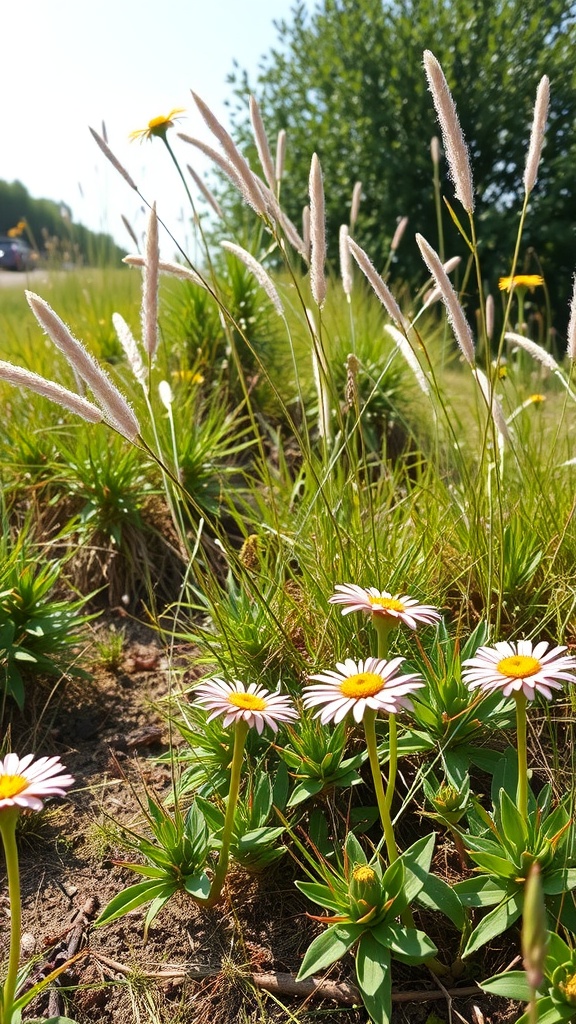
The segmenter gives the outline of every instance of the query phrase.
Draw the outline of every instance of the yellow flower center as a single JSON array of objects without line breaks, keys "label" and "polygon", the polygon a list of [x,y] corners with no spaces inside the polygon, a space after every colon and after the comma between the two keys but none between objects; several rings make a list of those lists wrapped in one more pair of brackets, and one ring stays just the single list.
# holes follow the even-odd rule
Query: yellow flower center
[{"label": "yellow flower center", "polygon": [[172,126],[170,121],[165,115],[161,115],[150,120],[147,127],[151,130],[158,127],[163,125],[168,126]]},{"label": "yellow flower center", "polygon": [[541,663],[535,658],[531,656],[519,655],[514,655],[500,660],[497,665],[497,671],[505,676],[520,679],[535,675],[541,668]]},{"label": "yellow flower center", "polygon": [[353,870],[353,879],[358,882],[363,883],[372,883],[376,878],[376,874],[368,865],[360,865]]},{"label": "yellow flower center", "polygon": [[371,672],[353,674],[340,684],[340,691],[344,696],[358,699],[373,696],[380,692],[385,686],[385,680],[381,676]]},{"label": "yellow flower center", "polygon": [[567,1000],[572,1003],[576,1000],[576,974],[573,974],[564,982],[560,986]]},{"label": "yellow flower center", "polygon": [[403,602],[392,598],[368,596],[370,604],[388,610],[403,612],[405,609]]},{"label": "yellow flower center", "polygon": [[244,710],[259,711],[263,711],[267,706],[266,701],[262,698],[249,693],[236,692],[229,695],[229,702],[233,705]]},{"label": "yellow flower center", "polygon": [[23,791],[28,788],[29,784],[28,780],[19,775],[0,775],[0,799],[4,799],[14,797]]}]

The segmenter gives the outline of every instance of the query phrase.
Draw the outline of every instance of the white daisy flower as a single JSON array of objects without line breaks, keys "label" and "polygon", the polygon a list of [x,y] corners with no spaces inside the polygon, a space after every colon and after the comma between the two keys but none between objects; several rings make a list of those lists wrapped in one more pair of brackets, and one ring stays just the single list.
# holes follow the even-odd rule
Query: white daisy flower
[{"label": "white daisy flower", "polygon": [[325,705],[314,717],[319,719],[322,724],[332,721],[338,724],[351,710],[356,723],[361,721],[367,708],[395,715],[401,708],[412,709],[412,704],[406,695],[414,690],[425,686],[424,682],[417,674],[396,675],[398,669],[405,658],[398,657],[388,661],[371,657],[357,663],[351,659],[337,664],[336,669],[314,675],[309,678],[319,681],[321,685],[312,685],[304,688],[304,707],[309,709],[319,705]]},{"label": "white daisy flower", "polygon": [[395,619],[401,621],[412,629],[416,629],[419,623],[430,624],[440,620],[440,613],[433,607],[419,604],[417,600],[408,596],[392,595],[387,592],[378,590],[372,587],[364,588],[354,584],[345,584],[334,587],[337,593],[329,598],[329,603],[343,605],[342,616],[358,610],[377,616],[382,616],[386,618],[393,624]]},{"label": "white daisy flower", "polygon": [[269,725],[276,733],[279,722],[290,722],[299,717],[289,698],[278,693],[272,694],[263,687],[251,682],[247,687],[240,681],[227,682],[216,677],[196,687],[197,702],[211,712],[206,720],[210,721],[219,715],[224,715],[223,725],[226,727],[242,719],[251,727],[255,727],[258,733],[262,733],[264,726]]},{"label": "white daisy flower", "polygon": [[534,646],[528,639],[515,642],[498,642],[492,647],[480,647],[473,658],[465,659],[462,678],[470,690],[479,687],[488,693],[499,689],[506,698],[522,691],[528,700],[534,700],[537,692],[550,700],[553,690],[563,689],[560,680],[576,683],[576,657],[561,654],[568,648],[561,646],[548,650],[549,642],[541,641]]},{"label": "white daisy flower", "polygon": [[35,761],[33,753],[20,758],[16,753],[8,753],[0,761],[0,814],[3,809],[14,807],[36,811],[42,810],[44,799],[50,796],[65,796],[67,787],[72,786],[74,779],[66,771],[58,757],[41,757]]}]

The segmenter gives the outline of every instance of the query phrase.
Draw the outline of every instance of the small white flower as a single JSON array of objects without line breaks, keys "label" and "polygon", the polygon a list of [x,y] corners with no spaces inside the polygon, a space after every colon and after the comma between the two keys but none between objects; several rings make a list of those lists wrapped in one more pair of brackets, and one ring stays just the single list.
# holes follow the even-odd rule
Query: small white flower
[{"label": "small white flower", "polygon": [[65,789],[75,782],[71,775],[65,773],[65,768],[58,757],[42,757],[35,761],[33,753],[20,758],[14,753],[8,753],[0,762],[0,814],[3,809],[14,807],[37,811],[43,810],[43,800],[50,796],[66,796]]},{"label": "small white flower", "polygon": [[543,640],[534,646],[528,639],[515,642],[498,642],[492,647],[480,647],[474,657],[466,660],[462,678],[470,690],[479,687],[486,692],[500,690],[505,697],[522,692],[528,700],[534,700],[537,692],[550,700],[553,690],[562,689],[562,684],[559,680],[576,683],[576,657],[563,654],[567,647],[561,646],[548,650],[549,644]]},{"label": "small white flower", "polygon": [[441,616],[435,608],[419,604],[417,600],[408,596],[392,595],[387,592],[378,590],[372,587],[364,588],[354,584],[339,584],[334,588],[338,592],[329,598],[329,603],[343,605],[342,615],[356,611],[360,611],[394,620],[401,621],[412,629],[416,629],[419,623],[430,624],[440,620]]},{"label": "small white flower", "polygon": [[388,661],[371,657],[357,663],[350,659],[336,665],[336,669],[314,675],[309,678],[319,681],[321,685],[312,685],[304,688],[304,707],[309,709],[319,705],[325,705],[314,717],[319,718],[322,724],[332,721],[338,724],[351,710],[356,723],[361,721],[367,709],[395,714],[402,708],[412,710],[412,704],[406,695],[426,684],[417,674],[396,675],[398,669],[405,658],[399,657]]},{"label": "small white flower", "polygon": [[243,719],[251,727],[255,727],[258,733],[262,733],[264,726],[269,725],[276,733],[279,722],[290,722],[295,720],[298,716],[289,698],[278,693],[272,694],[263,687],[251,682],[247,687],[241,682],[236,680],[230,683],[220,678],[214,678],[199,685],[195,691],[198,703],[211,712],[208,717],[208,722],[220,715],[224,715],[223,725],[226,727]]}]

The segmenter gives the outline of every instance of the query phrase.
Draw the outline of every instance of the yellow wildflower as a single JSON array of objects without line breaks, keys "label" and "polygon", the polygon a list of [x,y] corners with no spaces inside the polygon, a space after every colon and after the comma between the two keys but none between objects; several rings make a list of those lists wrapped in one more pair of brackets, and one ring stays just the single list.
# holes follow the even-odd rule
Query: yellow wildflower
[{"label": "yellow wildflower", "polygon": [[174,121],[178,119],[177,115],[184,113],[184,108],[174,108],[166,115],[160,115],[150,120],[146,128],[136,130],[130,133],[129,137],[134,140],[139,138],[142,142],[145,139],[151,139],[154,135],[165,139],[168,128],[174,127]]},{"label": "yellow wildflower", "polygon": [[176,370],[172,372],[172,377],[177,380],[198,385],[204,383],[205,377],[199,372],[191,370]]},{"label": "yellow wildflower", "polygon": [[520,287],[527,288],[532,292],[535,287],[544,285],[544,280],[542,276],[538,275],[518,275],[511,277],[503,277],[499,279],[499,289],[503,291],[508,291]]},{"label": "yellow wildflower", "polygon": [[26,227],[26,220],[20,220],[15,227],[8,229],[7,233],[8,237],[13,238],[19,237],[22,234]]}]

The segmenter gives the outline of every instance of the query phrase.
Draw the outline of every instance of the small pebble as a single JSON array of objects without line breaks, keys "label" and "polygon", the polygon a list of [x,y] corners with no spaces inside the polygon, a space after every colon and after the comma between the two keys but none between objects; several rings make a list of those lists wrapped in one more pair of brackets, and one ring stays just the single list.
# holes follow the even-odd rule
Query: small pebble
[{"label": "small pebble", "polygon": [[31,932],[24,932],[21,936],[20,945],[22,957],[29,957],[33,956],[36,950],[36,938]]}]

